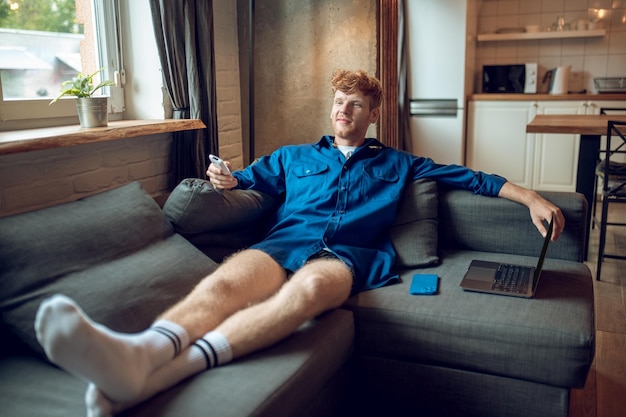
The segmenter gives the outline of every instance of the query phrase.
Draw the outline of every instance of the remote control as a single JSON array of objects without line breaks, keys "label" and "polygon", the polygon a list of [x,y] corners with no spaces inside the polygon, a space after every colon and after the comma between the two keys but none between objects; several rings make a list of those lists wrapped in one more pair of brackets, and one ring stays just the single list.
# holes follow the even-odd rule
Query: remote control
[{"label": "remote control", "polygon": [[209,157],[210,161],[221,169],[223,175],[232,175],[230,171],[222,159],[210,153]]}]

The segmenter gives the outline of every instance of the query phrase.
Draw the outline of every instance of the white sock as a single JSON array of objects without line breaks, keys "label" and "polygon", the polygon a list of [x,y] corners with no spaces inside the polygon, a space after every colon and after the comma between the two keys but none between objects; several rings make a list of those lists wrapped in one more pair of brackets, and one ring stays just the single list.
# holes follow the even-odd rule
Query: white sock
[{"label": "white sock", "polygon": [[116,402],[109,399],[92,384],[88,388],[86,395],[87,417],[110,417],[122,411],[140,403],[194,375],[217,366],[226,364],[232,360],[232,351],[228,342],[221,333],[213,331],[206,334],[203,338],[199,339],[180,354],[149,376],[140,395],[130,401],[124,402]]},{"label": "white sock", "polygon": [[142,392],[146,379],[153,371],[169,361],[178,353],[187,347],[189,342],[186,331],[175,323],[163,320],[156,321],[153,326],[144,332],[135,334],[126,334],[118,333],[91,321],[71,299],[61,295],[56,295],[46,300],[40,305],[35,322],[35,327],[37,338],[49,359],[69,372],[92,382],[110,399],[117,402],[130,401]]},{"label": "white sock", "polygon": [[203,336],[202,338],[196,341],[192,344],[201,349],[206,359],[208,369],[229,363],[232,359],[232,350],[228,341],[219,331],[211,331]]}]

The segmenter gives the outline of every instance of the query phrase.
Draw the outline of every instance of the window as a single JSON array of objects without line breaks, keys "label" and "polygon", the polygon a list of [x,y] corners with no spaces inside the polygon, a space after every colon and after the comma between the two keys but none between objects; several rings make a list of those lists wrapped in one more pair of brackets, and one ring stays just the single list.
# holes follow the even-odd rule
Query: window
[{"label": "window", "polygon": [[93,72],[104,66],[103,75],[109,79],[118,81],[118,86],[108,88],[104,93],[110,96],[109,113],[123,112],[124,106],[122,86],[124,75],[119,44],[117,17],[118,0],[0,0],[0,130],[13,129],[37,119],[36,125],[42,126],[56,124],[75,123],[76,111],[74,100],[70,98],[61,100],[50,107],[49,102],[57,95],[62,82],[70,79],[78,72]]}]

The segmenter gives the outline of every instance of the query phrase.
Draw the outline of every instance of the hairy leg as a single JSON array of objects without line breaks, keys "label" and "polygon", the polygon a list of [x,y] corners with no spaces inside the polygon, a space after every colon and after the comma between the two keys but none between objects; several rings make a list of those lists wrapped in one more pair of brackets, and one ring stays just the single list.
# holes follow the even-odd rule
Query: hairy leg
[{"label": "hairy leg", "polygon": [[267,254],[257,250],[245,250],[234,255],[226,260],[212,275],[200,282],[188,296],[164,313],[160,318],[177,323],[187,330],[192,341],[200,338],[209,331],[214,329],[234,313],[249,306],[265,300],[277,292],[283,286],[287,279],[286,271]]},{"label": "hairy leg", "polygon": [[352,273],[343,262],[333,259],[319,259],[308,263],[298,270],[278,292],[266,301],[253,305],[232,315],[216,328],[230,343],[234,359],[272,345],[291,334],[304,323],[325,311],[341,306],[349,297],[353,281]]},{"label": "hairy leg", "polygon": [[[52,297],[41,305],[36,318],[35,327],[38,339],[51,361],[72,373],[93,382],[109,399],[118,402],[126,402],[134,399],[143,391],[146,378],[188,346],[188,341],[193,341],[200,338],[237,310],[266,299],[277,291],[286,279],[286,273],[272,258],[260,251],[249,250],[238,253],[225,262],[214,273],[202,280],[186,298],[168,311],[155,324],[167,324],[155,326],[143,333],[131,335],[118,333],[91,321],[71,299],[61,296]],[[185,342],[181,344],[171,340],[172,332],[168,326],[180,330]]]},{"label": "hairy leg", "polygon": [[[352,285],[352,274],[344,264],[337,260],[320,259],[309,263],[296,273],[276,294],[265,300],[238,311],[224,321],[216,330],[223,334],[229,342],[234,358],[239,357],[271,345],[283,339],[308,320],[323,312],[341,306],[349,296]],[[91,386],[87,396],[88,417],[108,417],[143,401],[193,375],[206,369],[205,363],[197,364],[197,347],[193,345],[179,356],[154,372],[149,378],[142,393],[133,400],[125,403],[114,402],[109,400],[99,392],[95,386]]]}]

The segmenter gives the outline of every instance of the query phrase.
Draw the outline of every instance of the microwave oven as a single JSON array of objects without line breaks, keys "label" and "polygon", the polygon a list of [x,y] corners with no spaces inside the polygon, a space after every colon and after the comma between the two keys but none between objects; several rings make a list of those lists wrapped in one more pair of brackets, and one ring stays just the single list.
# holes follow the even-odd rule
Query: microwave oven
[{"label": "microwave oven", "polygon": [[483,66],[483,75],[482,79],[483,83],[483,93],[523,93],[528,94],[537,93],[538,63],[526,63],[524,64],[500,65],[487,65]]}]

